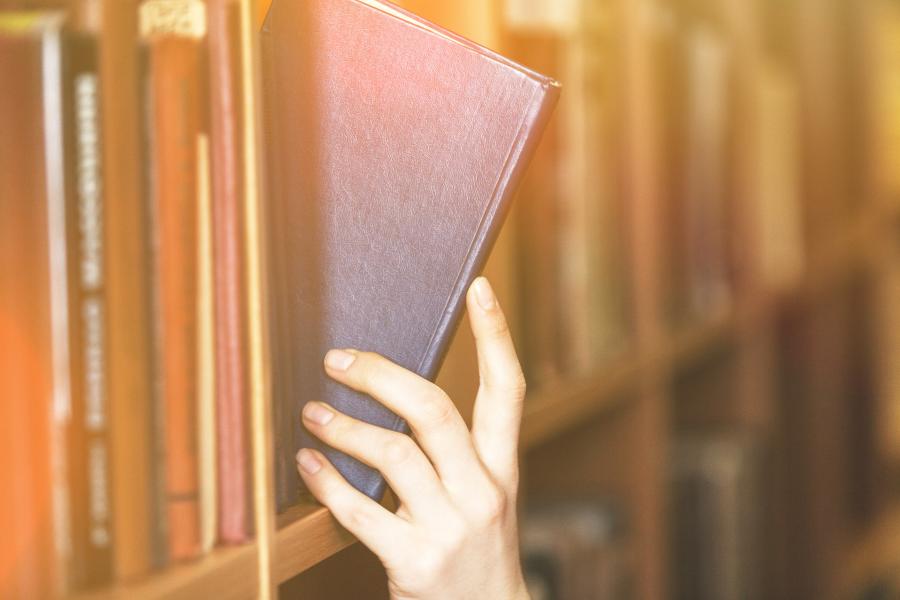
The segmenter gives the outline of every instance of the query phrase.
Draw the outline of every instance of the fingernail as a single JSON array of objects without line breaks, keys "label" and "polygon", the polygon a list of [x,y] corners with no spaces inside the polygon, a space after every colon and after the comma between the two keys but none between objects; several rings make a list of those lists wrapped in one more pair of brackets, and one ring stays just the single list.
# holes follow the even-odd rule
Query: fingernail
[{"label": "fingernail", "polygon": [[299,451],[296,457],[297,462],[301,469],[309,475],[313,475],[320,471],[323,465],[322,464],[312,451],[305,448]]},{"label": "fingernail", "polygon": [[308,402],[305,406],[303,412],[303,417],[307,420],[319,425],[324,426],[331,422],[334,417],[334,412],[324,405],[318,402]]},{"label": "fingernail", "polygon": [[475,280],[474,284],[476,300],[480,307],[486,311],[492,310],[496,305],[496,298],[488,280],[484,277],[480,277]]},{"label": "fingernail", "polygon": [[325,365],[329,368],[336,371],[345,371],[352,365],[356,358],[356,356],[347,351],[334,349],[327,352],[325,359]]}]

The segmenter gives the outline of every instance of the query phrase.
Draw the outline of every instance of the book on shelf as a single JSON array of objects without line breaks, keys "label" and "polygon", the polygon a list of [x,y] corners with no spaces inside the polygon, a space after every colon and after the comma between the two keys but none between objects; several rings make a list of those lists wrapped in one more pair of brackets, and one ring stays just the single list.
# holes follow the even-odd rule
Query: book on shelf
[{"label": "book on shelf", "polygon": [[675,443],[670,473],[671,497],[671,574],[674,598],[689,600],[749,600],[762,598],[759,577],[762,561],[759,533],[762,525],[764,501],[761,484],[761,447],[758,441],[745,434],[716,433],[682,435]]},{"label": "book on shelf", "polygon": [[144,148],[141,134],[143,117],[138,69],[138,27],[136,4],[116,0],[101,0],[100,5],[100,23],[98,45],[102,159],[101,178],[104,199],[115,199],[103,203],[104,235],[104,263],[106,302],[106,354],[110,452],[109,457],[114,576],[116,580],[130,580],[147,574],[153,566],[162,566],[155,551],[158,525],[155,491],[160,486],[153,458],[156,416],[152,382],[150,240],[144,184],[149,175],[144,168]]},{"label": "book on shelf", "polygon": [[534,600],[560,600],[569,598],[605,600],[624,600],[634,597],[627,530],[621,510],[610,502],[567,499],[535,503],[524,510],[520,524],[520,539],[523,569],[529,592]]},{"label": "book on shelf", "polygon": [[624,348],[629,333],[627,308],[628,284],[626,273],[624,194],[618,152],[622,144],[622,111],[617,70],[620,54],[617,50],[617,34],[612,9],[604,3],[580,2],[576,28],[566,41],[565,66],[561,79],[566,82],[566,93],[561,102],[560,112],[563,121],[562,182],[558,201],[561,205],[559,284],[565,301],[562,310],[564,343],[570,350],[569,376],[584,375]]},{"label": "book on shelf", "polygon": [[[558,275],[560,207],[557,202],[557,191],[561,184],[560,172],[561,132],[561,113],[556,113],[549,120],[530,167],[524,177],[512,214],[513,223],[517,230],[516,247],[516,276],[521,338],[518,342],[523,369],[532,386],[561,377],[566,358],[561,330],[563,301],[559,286],[554,284]],[[559,76],[564,47],[561,39],[554,32],[538,32],[522,35],[508,30],[504,35],[504,48],[512,58],[537,71]]]},{"label": "book on shelf", "polygon": [[587,2],[542,3],[509,1],[505,3],[505,47],[515,59],[566,81],[566,92],[562,95],[559,113],[549,126],[522,191],[517,221],[522,233],[518,252],[524,327],[523,362],[529,379],[536,383],[564,376],[579,376],[591,371],[625,345],[628,327],[625,303],[628,283],[625,277],[624,226],[618,150],[619,96],[615,93],[618,56],[613,12],[608,6]]},{"label": "book on shelf", "polygon": [[200,496],[198,415],[200,324],[198,320],[199,274],[198,230],[200,180],[209,174],[200,172],[198,142],[208,131],[206,4],[197,0],[181,2],[146,0],[140,7],[140,27],[146,58],[145,101],[148,133],[149,209],[152,215],[154,296],[154,336],[159,418],[156,433],[163,455],[157,457],[165,468],[165,489],[159,491],[165,514],[168,559],[174,561],[194,558],[200,554]]},{"label": "book on shelf", "polygon": [[754,197],[749,200],[754,211],[757,237],[753,241],[758,252],[759,268],[764,285],[772,289],[784,289],[799,279],[805,270],[805,247],[803,207],[801,197],[798,99],[796,86],[782,67],[767,60],[758,69],[754,85],[757,125],[755,134],[755,150]]},{"label": "book on shelf", "polygon": [[68,508],[67,444],[71,425],[71,399],[68,282],[66,253],[67,205],[68,194],[63,113],[65,82],[63,66],[63,15],[55,12],[20,13],[0,11],[0,79],[4,90],[0,97],[0,129],[3,140],[16,140],[16,144],[0,143],[0,172],[5,190],[0,196],[0,374],[2,467],[7,487],[0,505],[0,523],[5,531],[0,546],[0,595],[7,597],[48,597],[59,594],[68,575],[67,560],[71,555]]},{"label": "book on shelf", "polygon": [[262,38],[270,209],[271,222],[283,224],[272,231],[282,271],[270,275],[287,293],[275,332],[291,340],[274,343],[273,349],[288,348],[292,396],[274,400],[285,405],[275,415],[292,424],[294,437],[277,459],[292,464],[300,446],[320,447],[350,482],[370,496],[381,496],[385,481],[372,469],[317,442],[301,428],[299,413],[306,401],[320,398],[346,413],[384,427],[404,429],[404,424],[383,406],[326,378],[320,361],[329,347],[350,347],[378,352],[427,378],[434,378],[463,310],[465,292],[482,267],[558,93],[556,83],[392,5],[372,0],[318,0],[306,3],[275,2],[269,12]]},{"label": "book on shelf", "polygon": [[702,315],[721,311],[729,305],[730,281],[728,214],[729,173],[728,164],[728,135],[731,104],[730,95],[730,54],[723,35],[710,24],[701,22],[686,25],[682,49],[683,53],[686,101],[684,114],[683,163],[684,174],[683,185],[685,234],[687,269],[688,306],[691,314]]},{"label": "book on shelf", "polygon": [[244,198],[242,169],[243,153],[243,127],[246,116],[241,113],[240,3],[236,0],[213,0],[208,3],[210,69],[210,135],[212,194],[215,338],[215,375],[218,427],[217,460],[220,513],[217,538],[226,543],[240,543],[248,540],[251,532],[251,503],[249,462],[248,391],[246,327],[244,320],[245,309],[244,244],[242,235]]},{"label": "book on shelf", "polygon": [[892,1],[875,2],[873,18],[878,20],[872,26],[873,30],[874,60],[873,70],[874,84],[874,109],[875,121],[878,125],[876,132],[877,136],[876,162],[881,193],[887,194],[894,205],[900,205],[900,5]]},{"label": "book on shelf", "polygon": [[71,368],[71,423],[68,448],[72,554],[69,583],[77,590],[111,581],[113,568],[113,543],[111,513],[108,358],[108,305],[106,287],[104,202],[100,84],[96,32],[81,31],[69,33],[65,55],[66,59],[63,120],[68,136],[66,140],[67,229],[66,236],[69,285],[69,321]]},{"label": "book on shelf", "polygon": [[658,94],[655,108],[659,111],[660,183],[660,229],[664,244],[661,275],[665,297],[664,309],[666,319],[676,326],[727,310],[730,304],[732,271],[729,195],[732,182],[729,167],[730,121],[733,117],[731,89],[732,69],[730,49],[718,22],[705,7],[679,5],[654,9],[653,65],[652,72]]}]

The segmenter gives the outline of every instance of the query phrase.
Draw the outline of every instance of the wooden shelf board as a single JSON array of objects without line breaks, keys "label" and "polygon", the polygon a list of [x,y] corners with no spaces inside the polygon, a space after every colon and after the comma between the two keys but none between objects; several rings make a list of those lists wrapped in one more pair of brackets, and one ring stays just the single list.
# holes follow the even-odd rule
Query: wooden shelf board
[{"label": "wooden shelf board", "polygon": [[524,412],[520,444],[523,449],[535,446],[559,433],[564,431],[573,425],[616,405],[632,388],[637,381],[641,369],[637,360],[629,356],[617,360],[594,375],[581,379],[574,383],[566,382],[545,385],[541,391],[527,397]]},{"label": "wooden shelf board", "polygon": [[900,537],[900,506],[896,506],[885,512],[883,516],[875,522],[872,527],[849,546],[839,577],[838,588],[844,592],[843,597],[849,597],[861,587],[870,582],[873,577],[883,577],[893,572],[897,574],[896,584],[900,585]]},{"label": "wooden shelf board", "polygon": [[210,598],[243,600],[257,596],[257,549],[254,542],[240,546],[218,548],[208,555],[198,560],[170,567],[164,571],[131,583],[124,583],[102,590],[73,596],[73,600],[152,599],[192,600],[198,598]]},{"label": "wooden shelf board", "polygon": [[355,542],[355,538],[336,522],[330,511],[308,498],[278,517],[275,545],[275,563],[274,576],[277,583],[282,583],[346,548]]}]

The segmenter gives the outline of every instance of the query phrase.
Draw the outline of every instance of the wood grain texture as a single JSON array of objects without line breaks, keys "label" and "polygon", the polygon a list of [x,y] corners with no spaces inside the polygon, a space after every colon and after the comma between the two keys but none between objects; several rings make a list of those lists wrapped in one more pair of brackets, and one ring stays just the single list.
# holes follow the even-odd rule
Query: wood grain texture
[{"label": "wood grain texture", "polygon": [[193,600],[199,598],[214,598],[226,600],[245,600],[257,597],[257,550],[255,544],[247,544],[239,547],[220,548],[199,560],[168,568],[164,572],[95,592],[73,596],[70,600],[129,600],[133,599],[150,600]]}]

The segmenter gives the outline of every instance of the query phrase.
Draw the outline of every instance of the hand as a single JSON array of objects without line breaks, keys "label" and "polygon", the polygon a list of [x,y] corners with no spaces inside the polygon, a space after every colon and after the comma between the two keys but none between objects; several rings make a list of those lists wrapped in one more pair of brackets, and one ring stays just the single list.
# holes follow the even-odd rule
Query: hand
[{"label": "hand", "polygon": [[518,600],[528,598],[519,563],[516,506],[518,479],[517,447],[525,385],[504,315],[487,280],[479,277],[468,290],[467,305],[477,348],[480,378],[471,433],[449,397],[435,385],[377,355],[354,350],[330,351],[324,360],[327,373],[335,380],[373,397],[406,420],[417,439],[358,421],[318,402],[309,402],[302,413],[305,426],[318,438],[380,471],[402,504],[395,515],[351,487],[320,452],[304,448],[297,455],[299,470],[311,493],[332,511],[336,519],[375,553],[386,567],[392,599]]}]

